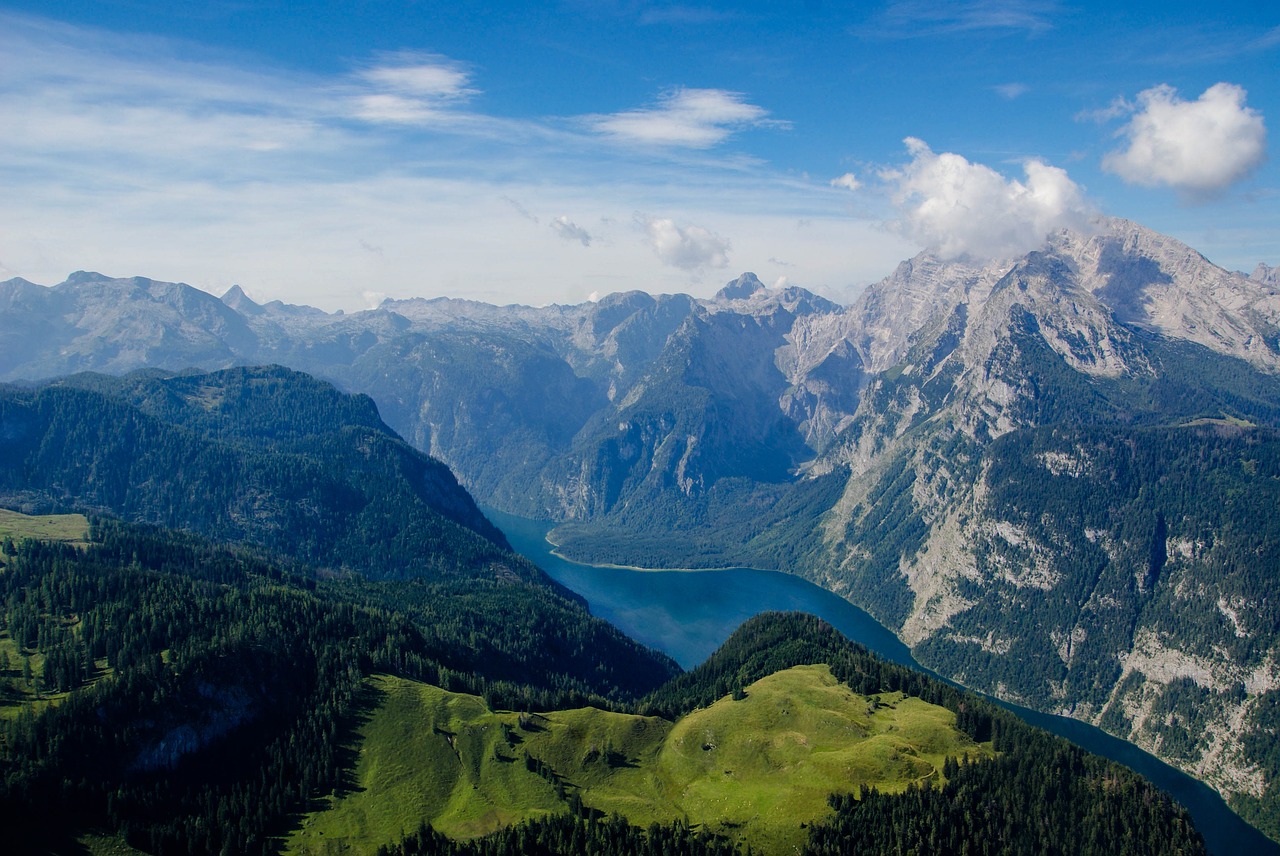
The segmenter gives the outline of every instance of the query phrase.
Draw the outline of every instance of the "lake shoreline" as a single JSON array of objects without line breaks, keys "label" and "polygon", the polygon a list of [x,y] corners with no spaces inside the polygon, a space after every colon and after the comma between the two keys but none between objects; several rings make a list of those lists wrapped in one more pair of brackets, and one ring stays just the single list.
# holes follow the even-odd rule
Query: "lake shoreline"
[{"label": "lake shoreline", "polygon": [[[569,563],[600,568],[631,571],[641,573],[695,573],[742,570],[766,570],[736,566],[693,568],[655,568],[613,563],[588,561],[581,558],[576,558],[561,551],[562,545],[554,540],[551,535],[555,527],[554,523],[543,538],[551,548],[548,552],[557,558]],[[486,514],[491,512],[487,509]]]}]

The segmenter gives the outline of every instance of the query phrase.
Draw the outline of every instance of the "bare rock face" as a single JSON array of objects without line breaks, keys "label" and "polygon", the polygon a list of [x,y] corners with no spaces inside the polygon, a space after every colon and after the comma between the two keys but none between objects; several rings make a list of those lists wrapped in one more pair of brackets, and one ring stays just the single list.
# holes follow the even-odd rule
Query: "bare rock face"
[{"label": "bare rock face", "polygon": [[1049,246],[1077,267],[1082,285],[1110,308],[1119,322],[1149,328],[1166,336],[1194,342],[1222,354],[1238,357],[1268,371],[1280,371],[1280,295],[1275,288],[1274,273],[1251,277],[1223,270],[1183,243],[1128,221],[1113,219],[1102,233],[1086,238],[1067,232],[1056,235]]},{"label": "bare rock face", "polygon": [[1249,278],[1254,281],[1273,289],[1280,288],[1280,268],[1272,267],[1260,262],[1255,268]]},{"label": "bare rock face", "polygon": [[958,306],[981,306],[996,283],[1008,270],[1011,262],[997,261],[983,264],[966,260],[944,261],[928,253],[922,253],[913,259],[902,262],[890,276],[866,289],[849,311],[852,321],[851,339],[863,358],[868,371],[879,372],[891,368],[904,358],[913,340],[954,313]]}]

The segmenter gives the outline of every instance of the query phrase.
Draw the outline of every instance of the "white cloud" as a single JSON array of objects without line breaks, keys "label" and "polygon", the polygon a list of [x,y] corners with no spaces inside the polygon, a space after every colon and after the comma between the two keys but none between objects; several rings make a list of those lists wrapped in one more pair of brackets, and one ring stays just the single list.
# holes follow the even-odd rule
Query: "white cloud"
[{"label": "white cloud", "polygon": [[474,95],[476,90],[469,88],[470,76],[461,65],[446,58],[436,56],[401,53],[386,56],[380,64],[358,71],[354,77],[368,90],[353,96],[352,114],[356,117],[370,123],[419,124],[441,118],[447,111]]},{"label": "white cloud", "polygon": [[612,114],[587,117],[587,124],[597,132],[620,141],[646,145],[697,148],[708,148],[721,142],[737,130],[758,125],[785,126],[784,122],[767,120],[767,111],[746,101],[741,93],[712,89],[677,88],[662,95],[657,106]]},{"label": "white cloud", "polygon": [[1109,153],[1103,160],[1103,167],[1128,182],[1148,186],[1166,185],[1198,196],[1221,191],[1247,176],[1263,162],[1266,156],[1266,130],[1262,115],[1245,105],[1246,93],[1243,88],[1229,83],[1218,83],[1208,89],[1194,102],[1182,100],[1175,89],[1164,84],[1139,93],[1135,114],[1119,134],[1128,140],[1127,148]]},{"label": "white cloud", "polygon": [[729,241],[700,226],[678,226],[673,220],[655,218],[643,222],[647,241],[662,262],[667,265],[690,271],[706,268],[722,268],[728,265]]},{"label": "white cloud", "polygon": [[857,191],[863,184],[851,173],[846,173],[834,179],[829,182],[832,187],[837,187],[844,188],[851,191]]},{"label": "white cloud", "polygon": [[993,87],[994,91],[1002,97],[1008,100],[1014,100],[1030,91],[1030,87],[1027,84],[1014,82],[997,85]]},{"label": "white cloud", "polygon": [[982,258],[1005,258],[1025,253],[1041,245],[1048,234],[1062,228],[1086,226],[1093,212],[1080,189],[1063,170],[1033,159],[1024,162],[1025,182],[1007,178],[985,165],[974,163],[955,153],[936,154],[922,141],[909,137],[905,142],[913,160],[902,168],[884,171],[881,176],[893,186],[893,199],[901,214],[894,226],[906,237],[951,259],[965,254]]},{"label": "white cloud", "polygon": [[554,219],[549,226],[562,238],[571,242],[579,242],[585,247],[589,247],[592,240],[591,234],[585,229],[573,222],[566,216],[561,216]]},{"label": "white cloud", "polygon": [[1134,111],[1134,105],[1121,97],[1116,97],[1104,108],[1081,111],[1074,117],[1076,121],[1086,121],[1098,123],[1103,123],[1131,115]]},{"label": "white cloud", "polygon": [[475,92],[468,88],[469,75],[456,64],[443,58],[431,57],[414,58],[401,56],[397,61],[363,70],[357,76],[373,84],[390,90],[424,97],[454,99],[471,95]]}]

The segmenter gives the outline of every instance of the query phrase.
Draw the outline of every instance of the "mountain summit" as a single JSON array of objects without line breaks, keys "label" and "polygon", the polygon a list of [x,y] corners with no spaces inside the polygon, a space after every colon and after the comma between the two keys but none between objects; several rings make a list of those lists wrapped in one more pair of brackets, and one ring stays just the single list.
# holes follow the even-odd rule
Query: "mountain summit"
[{"label": "mountain summit", "polygon": [[756,274],[749,272],[745,272],[736,279],[727,284],[716,293],[715,300],[730,300],[750,298],[759,292],[766,290],[766,286],[757,278]]}]

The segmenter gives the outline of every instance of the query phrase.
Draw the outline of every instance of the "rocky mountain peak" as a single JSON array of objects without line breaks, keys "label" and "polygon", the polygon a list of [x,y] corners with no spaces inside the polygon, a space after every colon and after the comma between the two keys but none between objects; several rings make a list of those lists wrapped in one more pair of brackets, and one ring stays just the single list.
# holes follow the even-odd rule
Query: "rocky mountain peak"
[{"label": "rocky mountain peak", "polygon": [[1273,267],[1260,262],[1249,277],[1250,280],[1274,288],[1280,287],[1280,267]]},{"label": "rocky mountain peak", "polygon": [[745,272],[736,279],[728,283],[714,295],[716,300],[733,300],[750,298],[759,292],[766,290],[766,287],[753,272]]},{"label": "rocky mountain peak", "polygon": [[1234,356],[1271,371],[1280,370],[1280,295],[1264,281],[1224,270],[1182,242],[1127,220],[1112,218],[1098,234],[1086,236],[1064,231],[1050,242],[1050,251],[1065,259],[1078,274],[1081,286],[1098,298],[1121,323],[1153,330],[1164,336],[1194,342],[1219,353]]},{"label": "rocky mountain peak", "polygon": [[263,308],[248,297],[238,284],[233,286],[219,298],[226,305],[242,315],[257,315],[262,314]]},{"label": "rocky mountain peak", "polygon": [[747,272],[721,289],[712,301],[702,303],[712,312],[727,311],[754,316],[759,319],[783,313],[795,317],[817,314],[834,314],[844,310],[840,305],[798,286],[781,284],[777,287],[771,288],[763,284],[754,273]]},{"label": "rocky mountain peak", "polygon": [[926,252],[901,263],[891,275],[867,288],[848,311],[855,323],[854,342],[868,367],[874,371],[882,371],[900,362],[921,330],[941,322],[961,304],[982,304],[995,285],[1011,266],[1010,262],[998,261],[982,264],[966,259],[948,261]]},{"label": "rocky mountain peak", "polygon": [[66,284],[80,284],[109,281],[113,278],[95,271],[90,271],[81,270],[71,273],[66,280]]}]

